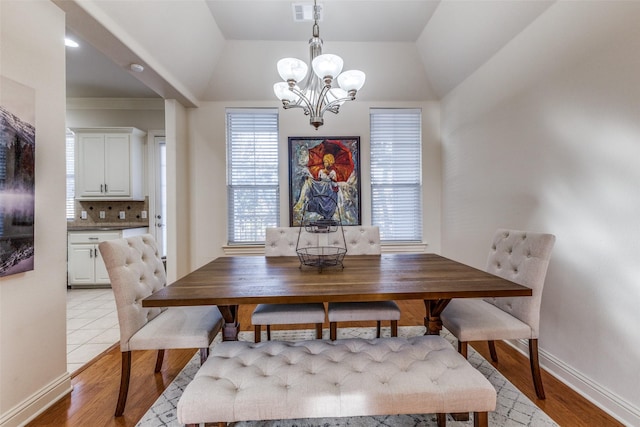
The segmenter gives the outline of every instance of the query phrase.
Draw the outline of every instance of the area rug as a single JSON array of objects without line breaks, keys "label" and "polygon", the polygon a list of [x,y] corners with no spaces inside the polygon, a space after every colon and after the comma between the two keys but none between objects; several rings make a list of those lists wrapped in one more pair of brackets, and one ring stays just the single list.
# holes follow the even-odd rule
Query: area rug
[{"label": "area rug", "polygon": [[[497,409],[489,415],[489,425],[503,427],[522,426],[539,427],[558,426],[546,414],[516,388],[489,363],[469,346],[468,361],[487,378],[497,390]],[[242,422],[234,423],[233,427],[406,427],[410,426],[419,427],[438,426],[435,414],[416,414],[412,415],[378,416],[372,417],[355,417]],[[199,368],[199,355],[197,352],[181,372],[138,423],[136,427],[180,427],[176,415],[176,405],[184,389],[191,380]],[[271,339],[278,340],[296,341],[315,338],[315,330],[291,330],[277,331],[273,330]],[[338,338],[358,338],[371,339],[375,337],[375,328],[338,328]],[[404,337],[423,335],[426,328],[418,326],[399,327],[398,335]],[[469,421],[464,422],[447,419],[447,426],[454,427],[473,426],[473,413]],[[240,332],[239,340],[253,341],[253,332]],[[456,339],[444,329],[441,334],[454,345]],[[383,336],[389,336],[389,328],[382,328]],[[323,338],[328,339],[328,330],[324,330]],[[220,340],[220,334],[214,344]]]}]

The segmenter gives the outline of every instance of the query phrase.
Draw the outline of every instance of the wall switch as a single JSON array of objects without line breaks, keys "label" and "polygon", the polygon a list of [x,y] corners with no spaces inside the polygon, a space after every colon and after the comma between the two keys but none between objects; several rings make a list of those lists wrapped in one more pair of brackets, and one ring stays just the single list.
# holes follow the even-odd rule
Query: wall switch
[{"label": "wall switch", "polygon": [[120,211],[119,214],[119,219],[125,219],[125,211]]},{"label": "wall switch", "polygon": [[99,218],[101,219],[105,219],[106,216],[105,211],[99,211]]},{"label": "wall switch", "polygon": [[87,218],[87,211],[83,211],[85,210],[81,211],[81,219],[86,220]]},{"label": "wall switch", "polygon": [[147,211],[143,211],[145,210],[141,211],[141,215],[140,215],[142,219],[147,219]]}]

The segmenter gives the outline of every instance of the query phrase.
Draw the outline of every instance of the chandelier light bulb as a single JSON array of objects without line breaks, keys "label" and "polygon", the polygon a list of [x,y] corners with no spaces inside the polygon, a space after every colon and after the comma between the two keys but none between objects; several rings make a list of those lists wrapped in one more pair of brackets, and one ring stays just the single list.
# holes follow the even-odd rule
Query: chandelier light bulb
[{"label": "chandelier light bulb", "polygon": [[342,70],[343,64],[342,58],[336,55],[332,54],[322,54],[313,59],[312,63],[312,67],[316,76],[323,80],[327,77],[333,79],[339,75]]},{"label": "chandelier light bulb", "polygon": [[276,97],[282,101],[286,101],[292,103],[298,101],[299,97],[298,95],[289,89],[288,83],[284,82],[278,82],[280,83],[275,83],[273,87]]},{"label": "chandelier light bulb", "polygon": [[363,86],[365,82],[366,77],[365,73],[359,70],[348,70],[339,75],[337,80],[338,80],[339,87],[348,92],[353,90],[356,91],[360,90]]},{"label": "chandelier light bulb", "polygon": [[280,76],[284,81],[292,80],[296,82],[300,82],[306,77],[308,69],[308,65],[301,60],[294,58],[284,58],[279,60],[277,64],[277,69]]}]

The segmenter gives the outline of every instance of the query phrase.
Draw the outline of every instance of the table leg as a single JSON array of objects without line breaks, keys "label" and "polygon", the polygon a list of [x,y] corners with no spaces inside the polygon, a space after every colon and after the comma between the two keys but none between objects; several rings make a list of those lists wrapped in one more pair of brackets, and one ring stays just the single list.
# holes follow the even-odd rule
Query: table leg
[{"label": "table leg", "polygon": [[452,299],[439,299],[437,300],[424,300],[425,307],[426,311],[426,315],[424,319],[424,322],[426,329],[425,335],[439,335],[440,331],[442,328],[442,322],[440,316],[441,313],[451,300]]},{"label": "table leg", "polygon": [[238,319],[238,305],[226,305],[224,306],[220,305],[218,307],[222,315],[224,322],[222,329],[223,337],[223,341],[238,341],[238,333],[240,329],[240,325]]}]

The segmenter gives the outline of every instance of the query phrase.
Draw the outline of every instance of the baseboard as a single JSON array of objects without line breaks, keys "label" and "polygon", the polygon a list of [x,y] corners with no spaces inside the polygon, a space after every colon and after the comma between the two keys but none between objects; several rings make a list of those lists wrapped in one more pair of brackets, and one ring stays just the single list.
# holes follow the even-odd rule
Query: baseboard
[{"label": "baseboard", "polygon": [[71,378],[68,372],[53,381],[7,412],[0,415],[0,427],[16,427],[25,425],[66,395],[72,391]]},{"label": "baseboard", "polygon": [[[565,363],[542,349],[539,349],[539,354],[540,364],[543,369],[568,386],[579,394],[626,426],[640,426],[640,408],[634,406],[624,399],[618,396]],[[528,340],[511,340],[505,341],[528,358]]]}]

